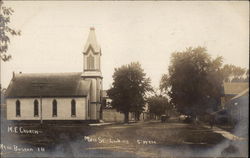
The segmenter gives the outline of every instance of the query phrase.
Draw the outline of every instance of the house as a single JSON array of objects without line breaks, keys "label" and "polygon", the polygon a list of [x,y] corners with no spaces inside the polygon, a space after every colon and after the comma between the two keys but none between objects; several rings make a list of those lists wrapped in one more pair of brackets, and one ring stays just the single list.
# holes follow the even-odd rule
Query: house
[{"label": "house", "polygon": [[221,99],[221,105],[223,110],[225,108],[225,104],[230,100],[241,92],[248,88],[249,87],[249,83],[247,82],[227,82],[223,83],[223,93]]},{"label": "house", "polygon": [[102,83],[101,62],[101,49],[97,42],[95,34],[95,29],[91,27],[87,41],[83,50],[83,72],[61,73],[22,73],[14,74],[6,92],[7,116],[7,120],[37,120],[41,122],[45,121],[64,120],[76,120],[80,121],[87,120],[100,120],[100,115]]},{"label": "house", "polygon": [[249,114],[249,88],[247,88],[240,93],[234,97],[229,101],[227,102],[225,107],[226,107],[228,114],[230,115],[232,120],[236,123],[243,123],[248,124]]},{"label": "house", "polygon": [[[227,87],[226,92],[231,92],[231,95],[227,95],[224,103],[223,108],[217,111],[212,113],[215,117],[216,123],[221,124],[226,124],[235,125],[238,123],[246,123],[248,119],[249,113],[248,115],[249,107],[249,87],[247,87],[244,89],[244,85],[248,85],[248,83],[244,84],[238,84],[240,85],[242,86],[236,88],[239,88],[235,90],[232,89],[233,86],[237,85],[237,84],[232,84],[234,85],[232,86],[225,86]],[[240,92],[236,91],[240,89],[240,88],[242,88],[243,90]],[[238,94],[232,94],[235,93],[238,92]]]},{"label": "house", "polygon": [[[102,120],[106,122],[123,122],[124,120],[124,114],[119,112],[111,106],[111,103],[112,101],[109,97],[106,90],[103,90],[102,93],[103,104],[102,109]],[[131,121],[131,115],[130,113],[129,118]]]}]

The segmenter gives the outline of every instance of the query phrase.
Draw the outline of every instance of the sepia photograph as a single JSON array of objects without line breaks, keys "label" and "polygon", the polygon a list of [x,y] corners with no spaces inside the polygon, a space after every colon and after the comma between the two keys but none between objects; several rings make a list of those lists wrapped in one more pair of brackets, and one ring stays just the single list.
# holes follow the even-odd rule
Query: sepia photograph
[{"label": "sepia photograph", "polygon": [[247,158],[249,153],[249,1],[81,1],[53,0],[49,1],[15,0],[0,0],[0,89],[1,93],[0,110],[0,123],[1,129],[0,158],[30,157],[43,158],[137,158],[142,157],[163,158],[222,158],[227,157]]}]

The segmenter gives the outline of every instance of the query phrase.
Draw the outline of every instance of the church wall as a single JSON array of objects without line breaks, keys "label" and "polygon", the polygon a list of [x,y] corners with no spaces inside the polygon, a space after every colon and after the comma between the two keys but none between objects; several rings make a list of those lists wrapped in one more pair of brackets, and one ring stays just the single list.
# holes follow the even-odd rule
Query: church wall
[{"label": "church wall", "polygon": [[90,94],[91,98],[91,119],[97,119],[96,116],[96,79],[91,79],[92,82],[91,87],[91,96]]},{"label": "church wall", "polygon": [[34,98],[32,99],[18,99],[20,102],[20,110],[21,115],[20,117],[16,117],[16,103],[17,99],[7,99],[7,120],[31,120],[29,119],[35,120],[39,120],[39,117],[34,117],[34,104],[33,104],[35,99],[37,99],[39,102],[39,98]]},{"label": "church wall", "polygon": [[95,78],[97,79],[91,79],[92,81],[92,88],[91,86],[92,92],[91,96],[92,98],[91,97],[92,106],[91,104],[92,110],[91,115],[92,115],[91,119],[101,119],[99,118],[100,114],[101,100],[100,101],[101,93],[102,86],[101,79],[99,78]]},{"label": "church wall", "polygon": [[102,92],[100,92],[102,88],[101,83],[101,79],[97,78],[96,87],[97,85],[97,92],[96,96],[97,98],[97,102],[98,102],[102,101],[100,99],[101,95],[100,97],[101,93]]},{"label": "church wall", "polygon": [[[42,119],[45,120],[85,120],[86,118],[86,98],[44,98],[42,100],[42,114],[43,112]],[[16,101],[17,99],[7,99],[7,120],[40,120],[40,100],[39,98],[25,98],[23,99],[19,99],[21,103],[21,115],[20,117],[16,117]],[[39,115],[38,117],[34,117],[34,100],[36,99],[39,101]],[[52,117],[52,103],[54,99],[56,99],[57,103],[57,115],[56,117]],[[71,116],[71,99],[75,99],[76,103],[76,116]]]},{"label": "church wall", "polygon": [[[86,118],[85,113],[85,99],[87,98],[47,98],[47,99],[43,101],[43,106],[44,104],[46,108],[43,108],[43,113],[44,119],[51,120],[51,119],[60,120],[83,120]],[[57,106],[58,110],[57,113],[57,117],[52,117],[52,105],[53,99],[56,99],[57,101]],[[76,103],[76,116],[72,117],[71,114],[71,103],[72,99],[75,99]]]},{"label": "church wall", "polygon": [[97,119],[100,119],[100,115],[101,101],[101,96],[102,84],[102,80],[99,78],[97,78],[97,83],[96,81],[97,86],[97,90],[96,94],[97,92],[96,98],[98,103],[96,109],[97,107],[96,116],[97,114]]},{"label": "church wall", "polygon": [[91,113],[88,111],[92,109],[89,109],[88,105],[90,102],[90,90],[88,94],[88,95],[85,101],[85,110],[86,108],[85,112],[86,120],[90,120],[91,119],[91,115],[90,117]]}]

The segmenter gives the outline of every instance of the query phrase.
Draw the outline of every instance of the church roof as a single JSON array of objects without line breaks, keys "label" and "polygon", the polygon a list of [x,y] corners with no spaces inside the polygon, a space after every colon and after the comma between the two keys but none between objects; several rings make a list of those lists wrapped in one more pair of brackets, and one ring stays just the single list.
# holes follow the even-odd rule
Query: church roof
[{"label": "church roof", "polygon": [[95,53],[97,53],[101,51],[101,49],[97,42],[96,36],[95,33],[95,28],[91,27],[90,30],[88,38],[84,48],[84,51],[82,52],[86,53],[91,45],[91,47],[92,47]]},{"label": "church roof", "polygon": [[81,77],[82,72],[78,72],[76,73],[27,73],[15,74],[11,81],[8,88],[7,87],[6,95],[8,98],[23,97],[41,97],[39,96],[46,97],[74,97],[87,96],[90,90],[90,86],[91,82],[89,81],[83,80]]}]

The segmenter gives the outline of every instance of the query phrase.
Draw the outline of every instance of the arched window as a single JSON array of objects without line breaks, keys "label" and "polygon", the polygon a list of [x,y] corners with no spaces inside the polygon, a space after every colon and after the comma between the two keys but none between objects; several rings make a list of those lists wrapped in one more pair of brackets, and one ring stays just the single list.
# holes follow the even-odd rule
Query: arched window
[{"label": "arched window", "polygon": [[91,55],[90,54],[87,58],[87,69],[94,69],[94,57]]},{"label": "arched window", "polygon": [[38,101],[36,99],[34,102],[34,117],[38,117],[39,115],[38,105]]},{"label": "arched window", "polygon": [[73,99],[71,102],[71,116],[76,116],[76,101]]},{"label": "arched window", "polygon": [[20,101],[18,99],[16,102],[16,117],[20,117],[21,115],[21,110],[20,107],[21,109],[20,105]]},{"label": "arched window", "polygon": [[52,107],[53,105],[52,110],[52,116],[55,117],[57,116],[57,101],[54,99],[52,103]]}]

